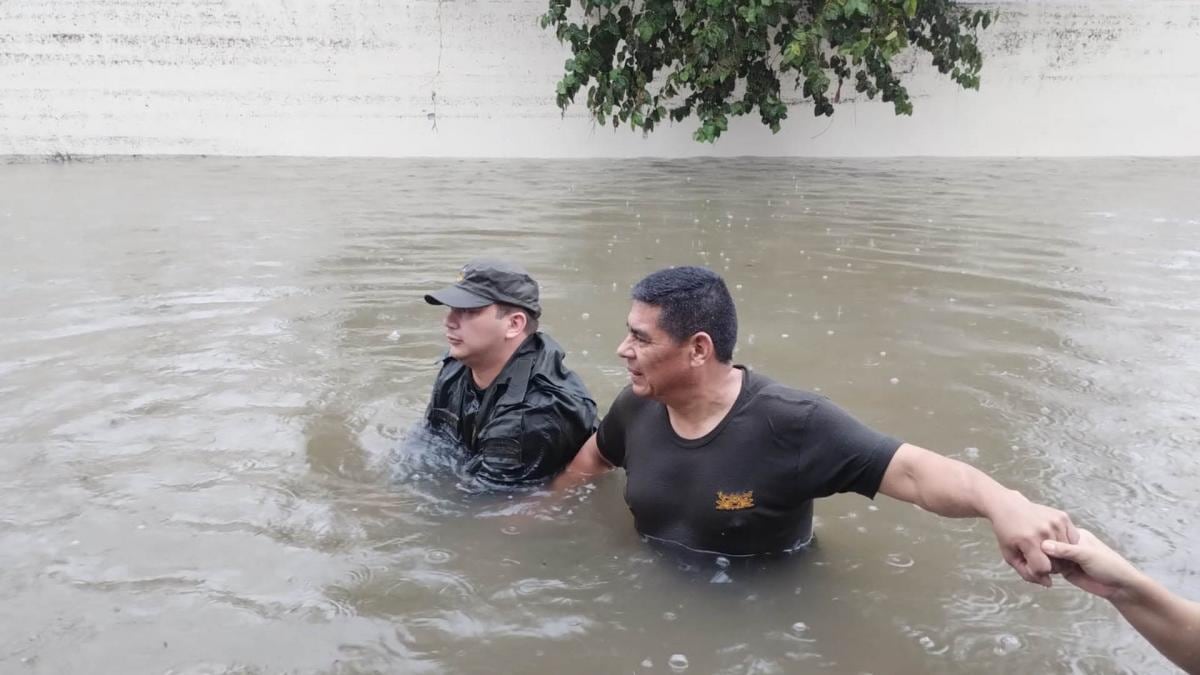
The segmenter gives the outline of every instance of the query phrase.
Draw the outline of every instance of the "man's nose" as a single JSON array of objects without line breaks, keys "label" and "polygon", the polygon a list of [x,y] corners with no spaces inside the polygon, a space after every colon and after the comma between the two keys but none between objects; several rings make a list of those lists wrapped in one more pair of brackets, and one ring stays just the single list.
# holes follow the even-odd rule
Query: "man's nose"
[{"label": "man's nose", "polygon": [[632,359],[633,355],[629,345],[630,339],[627,335],[618,346],[616,353],[620,357],[626,359]]}]

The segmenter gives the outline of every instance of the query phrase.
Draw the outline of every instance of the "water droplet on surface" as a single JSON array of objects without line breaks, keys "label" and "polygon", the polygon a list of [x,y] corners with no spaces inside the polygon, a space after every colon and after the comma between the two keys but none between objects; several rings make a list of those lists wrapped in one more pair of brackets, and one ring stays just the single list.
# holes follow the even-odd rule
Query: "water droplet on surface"
[{"label": "water droplet on surface", "polygon": [[797,634],[801,634],[807,632],[808,628],[807,624],[803,622],[795,622],[791,627],[792,632]]},{"label": "water droplet on surface", "polygon": [[900,380],[896,377],[893,377],[889,380],[891,384],[898,384]]},{"label": "water droplet on surface", "polygon": [[782,333],[780,337],[785,339],[789,337],[789,334],[787,333]]},{"label": "water droplet on surface", "polygon": [[664,620],[669,621],[673,621],[677,619],[677,615],[674,612],[668,611],[663,614]]},{"label": "water droplet on surface", "polygon": [[1021,640],[1016,636],[1009,634],[1003,634],[997,637],[997,643],[993,650],[996,655],[1008,655],[1022,648]]},{"label": "water droplet on surface", "polygon": [[688,669],[688,660],[684,654],[675,654],[670,657],[668,664],[672,670],[678,672]]},{"label": "water droplet on surface", "polygon": [[647,658],[648,659],[644,659],[641,663],[641,666],[645,668],[652,668],[653,666],[653,662],[651,659]]},{"label": "water droplet on surface", "polygon": [[519,534],[520,531],[518,527],[510,525],[502,528],[501,532],[507,535],[514,535]]},{"label": "water droplet on surface", "polygon": [[581,319],[586,320],[590,319],[590,313],[584,311],[581,315]]}]

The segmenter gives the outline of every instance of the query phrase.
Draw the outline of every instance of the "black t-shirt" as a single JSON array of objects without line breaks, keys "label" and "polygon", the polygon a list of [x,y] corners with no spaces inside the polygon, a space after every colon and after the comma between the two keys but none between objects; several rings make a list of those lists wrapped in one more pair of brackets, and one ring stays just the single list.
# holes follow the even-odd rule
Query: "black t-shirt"
[{"label": "black t-shirt", "polygon": [[601,454],[611,463],[627,472],[626,499],[640,534],[699,550],[730,555],[750,555],[795,550],[811,539],[812,499],[843,492],[856,492],[873,498],[900,442],[870,429],[824,397],[784,386],[745,368],[742,389],[730,412],[712,431],[699,439],[685,439],[674,433],[664,404],[636,396],[628,387],[620,393],[598,428],[597,441]]}]

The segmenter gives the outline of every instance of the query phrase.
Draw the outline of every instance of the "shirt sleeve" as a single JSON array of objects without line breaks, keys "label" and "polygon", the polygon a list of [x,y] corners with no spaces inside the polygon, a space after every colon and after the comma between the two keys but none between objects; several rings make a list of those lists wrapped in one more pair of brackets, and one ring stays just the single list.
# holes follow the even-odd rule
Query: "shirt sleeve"
[{"label": "shirt sleeve", "polygon": [[636,396],[628,386],[620,392],[600,424],[596,435],[597,445],[601,455],[611,464],[616,467],[624,467],[625,453],[626,428],[632,405],[636,403]]},{"label": "shirt sleeve", "polygon": [[551,475],[560,471],[571,461],[595,429],[596,405],[591,399],[572,399],[564,392],[558,392],[539,401],[537,405],[526,411],[523,422],[522,446],[528,461],[539,463],[541,475]]},{"label": "shirt sleeve", "polygon": [[562,470],[567,465],[595,428],[595,403],[589,398],[572,398],[566,392],[541,390],[531,394],[523,408],[509,412],[504,417],[510,418],[514,426],[519,424],[519,436],[515,438],[504,434],[491,434],[481,449],[477,471],[483,477],[494,482],[510,484],[544,479]]},{"label": "shirt sleeve", "polygon": [[799,475],[804,487],[819,498],[837,493],[855,492],[872,499],[878,491],[884,474],[901,442],[869,427],[826,398],[814,400],[802,429]]}]

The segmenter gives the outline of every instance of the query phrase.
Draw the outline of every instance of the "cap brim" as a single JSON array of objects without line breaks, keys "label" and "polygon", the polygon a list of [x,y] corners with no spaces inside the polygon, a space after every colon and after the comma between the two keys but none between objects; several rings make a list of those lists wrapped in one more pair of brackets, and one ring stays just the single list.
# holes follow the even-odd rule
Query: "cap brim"
[{"label": "cap brim", "polygon": [[438,291],[425,295],[425,301],[432,305],[443,305],[454,308],[469,309],[483,307],[494,303],[494,301],[475,294],[456,286],[450,286]]}]

